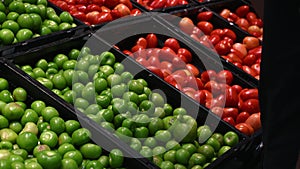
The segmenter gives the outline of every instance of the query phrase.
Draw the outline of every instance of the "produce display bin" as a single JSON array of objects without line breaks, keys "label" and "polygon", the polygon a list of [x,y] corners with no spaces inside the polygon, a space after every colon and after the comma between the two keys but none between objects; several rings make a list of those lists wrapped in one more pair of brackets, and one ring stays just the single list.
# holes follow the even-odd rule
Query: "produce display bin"
[{"label": "produce display bin", "polygon": [[[196,28],[197,22],[197,15],[201,12],[205,12],[207,11],[212,12],[212,16],[209,20],[209,21],[213,26],[213,30],[220,29],[228,29],[232,30],[235,34],[236,35],[236,39],[234,43],[243,43],[243,41],[244,37],[253,36],[247,32],[236,25],[227,21],[227,20],[221,17],[218,13],[208,7],[211,6],[209,5],[214,6],[212,4],[204,6],[200,5],[184,9],[171,11],[166,15],[159,15],[157,16],[161,16],[161,20],[171,27],[174,27],[174,29],[180,32],[183,32],[180,27],[179,25],[180,19],[178,19],[178,17],[182,18],[187,17],[192,20]],[[228,66],[228,69],[232,70],[254,85],[254,86],[258,86],[258,80],[254,76],[247,73],[240,67],[237,66],[233,64],[233,62],[227,60],[219,55],[221,61],[224,65]],[[199,41],[195,40],[189,36],[191,35],[184,32],[184,34],[186,34],[190,40],[193,40],[197,42],[195,43],[199,43]],[[217,52],[212,43],[210,43],[210,47],[213,51]],[[203,31],[202,33],[201,37],[203,35]],[[231,52],[227,52],[227,54],[229,53]]]},{"label": "produce display bin", "polygon": [[[137,39],[146,35],[154,32],[158,34],[159,45],[161,45],[166,38],[171,37],[176,37],[180,41],[183,46],[191,49],[195,52],[202,57],[201,60],[197,58],[195,60],[191,61],[199,68],[200,72],[206,69],[201,61],[206,60],[205,64],[209,64],[214,65],[218,64],[215,60],[210,57],[215,55],[209,50],[205,47],[194,43],[193,41],[189,41],[189,37],[184,35],[179,32],[173,31],[173,27],[170,26],[158,18],[154,17],[155,18],[149,18],[138,21],[137,19],[122,26],[120,24],[112,25],[112,27],[102,28],[98,31],[94,30],[97,36],[102,38],[106,41],[112,46],[116,45],[119,50],[121,51],[125,49],[131,49],[135,44]],[[244,72],[238,71],[227,65],[227,62],[222,62],[223,65],[220,65],[225,69],[233,71],[234,77],[234,83],[238,84],[246,88],[257,88],[257,80],[251,77]],[[248,148],[252,148],[253,142],[258,141],[254,139],[250,139],[251,141],[247,142],[249,146]],[[194,108],[190,108],[191,104],[189,104],[186,108],[192,112]],[[143,25],[143,29],[140,33],[140,26],[138,25]],[[200,105],[195,102],[192,99],[193,104]],[[169,32],[167,36],[162,33]],[[123,33],[124,31],[128,33],[125,36]],[[129,36],[132,30],[133,35]],[[174,96],[173,91],[170,97]],[[208,117],[201,117],[199,118],[204,119]],[[113,32],[115,36],[114,36],[109,32]],[[199,112],[198,117],[202,116]],[[255,135],[260,132],[259,130]],[[137,28],[133,30],[132,28]],[[118,40],[123,38],[123,40]],[[212,113],[213,117],[215,115]],[[242,152],[243,150],[239,151]]]},{"label": "produce display bin", "polygon": [[55,94],[45,89],[45,87],[33,79],[14,65],[12,62],[4,58],[0,58],[0,77],[6,79],[9,83],[10,88],[23,87],[28,93],[28,97],[26,103],[30,104],[32,102],[36,100],[41,100],[45,102],[47,106],[51,106],[55,108],[59,112],[60,112],[59,116],[66,120],[76,120],[80,122],[81,126],[87,129],[91,132],[91,143],[94,143],[102,147],[103,152],[101,153],[108,156],[109,153],[110,152],[103,147],[109,147],[112,149],[116,148],[122,151],[124,158],[123,167],[128,168],[132,168],[136,167],[141,168],[157,168],[150,165],[148,161],[142,158],[129,158],[132,157],[141,157],[136,152],[131,149],[125,144],[119,140],[109,132],[95,123],[95,122],[88,118],[83,114],[75,109]]},{"label": "produce display bin", "polygon": [[[38,46],[42,44],[48,43],[50,41],[54,41],[64,37],[76,36],[76,35],[80,34],[85,31],[88,31],[90,28],[82,22],[77,19],[73,17],[73,23],[76,24],[76,27],[71,28],[67,30],[58,31],[50,33],[51,34],[44,35],[30,39],[20,42],[15,43],[10,45],[1,45],[0,48],[0,56],[2,56],[16,52],[20,51],[24,51],[28,50],[33,47]],[[58,15],[63,11],[55,6],[51,3],[48,3],[48,7],[49,7],[53,8]]]},{"label": "produce display bin", "polygon": [[144,5],[140,3],[136,0],[131,0],[132,3],[138,5],[136,6],[140,6],[140,8],[142,8],[150,12],[166,12],[171,11],[175,9],[181,9],[186,8],[192,6],[196,4],[195,0],[187,0],[188,3],[184,5],[180,5],[170,6],[159,8],[155,8],[151,9],[151,7],[147,6]]},{"label": "produce display bin", "polygon": [[[205,4],[205,7],[207,7],[214,11],[218,13],[222,11],[220,10],[227,9],[234,11],[240,6],[244,5],[248,5],[250,9],[250,11],[256,13],[258,15],[255,10],[253,6],[250,2],[251,1],[245,0],[241,0],[237,1],[231,0],[226,0],[222,1],[215,1],[211,3],[207,4]],[[201,6],[201,3],[200,4]]]},{"label": "produce display bin", "polygon": [[[215,12],[218,14],[230,12],[229,16],[226,15],[228,14],[224,14],[224,18],[232,24],[233,24],[239,27],[243,30],[251,34],[247,29],[244,29],[236,23],[236,21],[232,20],[235,18],[240,18],[246,19],[242,22],[247,21],[249,26],[254,25],[258,26],[259,28],[263,28],[263,22],[261,16],[259,16],[259,15],[254,8],[251,2],[246,0],[241,0],[237,1],[231,0],[224,0],[226,1],[222,1],[210,3],[204,6]],[[236,13],[239,7],[244,7],[242,6],[247,6],[247,10],[239,10],[240,14],[242,14],[242,16],[237,15],[237,13]],[[262,36],[262,31],[259,35],[255,34],[253,34],[251,35],[256,36],[262,39],[261,34]],[[253,13],[251,16],[247,16],[248,12]]]},{"label": "produce display bin", "polygon": [[[95,50],[94,52],[98,53],[111,47],[110,51],[115,54],[117,61],[121,61],[124,63],[126,70],[134,73],[136,78],[143,78],[148,82],[149,88],[163,91],[166,96],[167,100],[171,105],[178,106],[186,108],[188,113],[196,117],[198,124],[204,124],[204,119],[210,119],[210,123],[207,124],[214,127],[216,132],[224,133],[228,131],[235,131],[239,135],[240,139],[239,144],[229,150],[222,156],[221,156],[208,166],[212,168],[217,166],[221,162],[225,159],[232,159],[233,164],[235,160],[233,157],[237,151],[239,152],[248,148],[249,147],[244,143],[248,141],[249,137],[241,133],[233,127],[226,123],[219,120],[217,116],[212,113],[207,111],[207,109],[197,103],[176,89],[159,78],[154,74],[142,66],[138,64],[134,60],[127,57],[118,50],[115,50],[111,44],[100,37],[96,35],[92,34],[83,34],[80,36],[59,40],[59,41],[44,45],[34,48],[30,51],[22,53],[18,53],[7,56],[6,59],[10,60],[12,64],[20,65],[18,66],[29,64],[34,66],[37,61],[42,58],[49,60],[59,53],[67,53],[69,49],[76,48],[80,48],[84,45],[91,47],[91,49]],[[145,162],[149,168],[156,167],[154,164],[146,160]],[[140,24],[140,22],[145,22],[145,17],[140,20],[135,20],[134,24]],[[61,104],[67,104],[61,98],[57,98]],[[52,93],[48,89],[44,87],[39,84],[39,86],[46,91]],[[127,147],[124,144],[120,144],[124,149]],[[36,81],[27,75],[26,77],[34,81]],[[109,28],[107,29],[112,30],[116,33],[116,30]],[[151,20],[154,18],[146,17]],[[91,124],[95,124],[94,123],[90,121]],[[72,106],[71,104],[66,107]],[[159,26],[155,25],[151,24],[154,26]]]},{"label": "produce display bin", "polygon": [[105,25],[105,24],[123,17],[134,16],[144,12],[148,10],[146,9],[141,6],[131,2],[132,1],[117,2],[119,1],[103,1],[99,2],[95,1],[81,2],[73,3],[75,2],[64,1],[50,0],[49,2],[53,4],[58,8],[62,10],[70,12],[72,16],[73,16],[85,24],[91,27]]}]

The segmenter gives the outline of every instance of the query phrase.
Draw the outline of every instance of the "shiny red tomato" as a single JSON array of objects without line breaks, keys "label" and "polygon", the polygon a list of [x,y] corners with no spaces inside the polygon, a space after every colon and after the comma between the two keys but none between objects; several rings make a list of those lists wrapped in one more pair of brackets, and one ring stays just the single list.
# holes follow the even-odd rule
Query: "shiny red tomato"
[{"label": "shiny red tomato", "polygon": [[249,125],[246,123],[239,123],[235,125],[235,128],[242,132],[243,133],[249,136],[253,134],[254,133],[254,129]]},{"label": "shiny red tomato", "polygon": [[158,40],[156,35],[153,33],[149,33],[151,34],[147,34],[146,38],[147,42],[147,46],[148,44],[147,48],[156,48],[158,44]]},{"label": "shiny red tomato", "polygon": [[96,11],[101,12],[102,11],[100,6],[95,4],[90,4],[86,6],[86,11],[89,12]]},{"label": "shiny red tomato", "polygon": [[254,130],[255,131],[256,131],[261,128],[261,125],[260,112],[256,113],[251,114],[245,122],[247,124],[251,126]]},{"label": "shiny red tomato", "polygon": [[229,116],[230,117],[224,117],[222,120],[228,123],[233,126],[237,125],[236,124],[236,123],[233,117]]},{"label": "shiny red tomato", "polygon": [[70,11],[70,14],[76,18],[84,22],[86,21],[86,14],[84,12],[78,11]]},{"label": "shiny red tomato", "polygon": [[240,112],[236,118],[236,123],[242,123],[246,121],[250,115],[249,113],[244,111],[245,112]]},{"label": "shiny red tomato", "polygon": [[91,24],[98,24],[98,19],[100,16],[100,12],[98,11],[91,11],[93,12],[88,12],[86,15],[86,21],[90,23]]},{"label": "shiny red tomato", "polygon": [[199,12],[197,15],[197,20],[200,21],[207,21],[211,19],[213,15],[213,12],[211,11],[205,11],[203,12]]},{"label": "shiny red tomato", "polygon": [[183,57],[183,60],[185,60],[187,64],[188,63],[192,61],[192,55],[190,51],[187,49],[182,47],[177,50],[177,54],[179,57]]},{"label": "shiny red tomato", "polygon": [[169,38],[165,40],[164,45],[164,46],[169,47],[176,53],[177,53],[177,52],[180,47],[180,45],[178,41],[176,40],[178,39],[173,38]]}]

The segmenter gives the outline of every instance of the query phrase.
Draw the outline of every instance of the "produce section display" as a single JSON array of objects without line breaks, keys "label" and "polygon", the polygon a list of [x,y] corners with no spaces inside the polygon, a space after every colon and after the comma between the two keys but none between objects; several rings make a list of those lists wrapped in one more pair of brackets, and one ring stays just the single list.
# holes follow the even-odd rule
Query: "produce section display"
[{"label": "produce section display", "polygon": [[[147,74],[141,72],[141,75],[133,76],[120,61],[125,58],[121,53],[105,51],[99,54],[92,54],[93,49],[86,47],[80,48],[78,43],[80,39],[74,39],[73,43],[76,43],[77,48],[71,48],[61,53],[56,50],[56,54],[48,55],[46,59],[40,55],[36,55],[39,51],[23,56],[14,56],[14,62],[25,72],[68,102],[102,127],[113,133],[132,148],[161,168],[168,166],[182,166],[189,165],[189,168],[202,166],[209,166],[215,160],[221,160],[224,153],[228,151],[233,147],[239,148],[239,146],[246,137],[224,123],[218,124],[203,125],[203,119],[196,119],[191,116],[189,111],[183,107],[176,107],[168,97],[164,98],[162,94],[152,89],[159,81],[153,84],[153,76],[151,82],[146,79]],[[23,59],[31,56],[36,62],[20,65]],[[200,109],[198,113],[203,113],[199,117],[203,116],[206,112]],[[216,125],[219,127],[214,131],[210,129]],[[134,61],[129,67],[138,66]],[[70,77],[74,77],[74,74],[76,79],[70,82]],[[75,73],[80,73],[77,80]],[[170,163],[169,158],[176,158]],[[181,131],[184,130],[189,134]],[[166,89],[171,90],[167,86]],[[201,158],[200,162],[197,158]]]},{"label": "produce section display", "polygon": [[74,20],[70,13],[64,11],[60,13],[50,6],[48,5],[48,1],[44,0],[32,1],[8,1],[0,2],[0,14],[1,18],[0,21],[1,25],[0,36],[1,46],[5,46],[10,45],[28,40],[37,37],[51,34],[51,33],[70,29],[79,26]]},{"label": "produce section display", "polygon": [[50,0],[50,2],[51,2],[62,9],[62,10],[70,12],[71,15],[88,25],[97,25],[112,21],[122,17],[129,16],[134,16],[140,14],[142,11],[138,8],[137,8],[132,4],[130,0],[94,0],[90,1],[86,0]]},{"label": "produce section display", "polygon": [[[87,1],[83,0],[19,1],[12,0],[0,2],[5,7],[1,11],[5,14],[0,33],[5,25],[6,20],[16,22],[21,30],[18,18],[25,13],[32,18],[35,14],[46,19],[40,23],[43,28],[45,22],[50,20],[59,23],[67,22],[71,27],[58,26],[57,31],[52,31],[44,34],[36,33],[29,38],[19,42],[16,35],[11,43],[1,45],[0,52],[0,121],[0,152],[0,165],[13,168],[24,167],[46,168],[56,166],[56,168],[170,168],[203,169],[250,169],[254,161],[259,160],[262,147],[260,111],[258,95],[258,84],[259,80],[263,23],[249,2],[241,0],[207,1],[174,1],[98,0]],[[40,6],[46,7],[45,13],[41,11]],[[27,27],[35,27],[28,22]],[[151,11],[163,14],[151,14]]]}]

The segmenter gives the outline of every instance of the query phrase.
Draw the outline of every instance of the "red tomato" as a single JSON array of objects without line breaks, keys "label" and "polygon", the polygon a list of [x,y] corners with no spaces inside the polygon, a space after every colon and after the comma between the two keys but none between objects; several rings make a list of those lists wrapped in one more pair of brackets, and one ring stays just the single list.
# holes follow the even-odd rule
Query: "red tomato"
[{"label": "red tomato", "polygon": [[87,4],[86,11],[89,12],[96,11],[101,12],[102,10],[100,6],[95,4],[89,4],[88,6]]},{"label": "red tomato", "polygon": [[69,8],[67,2],[59,0],[55,2],[55,5],[59,7],[60,8],[65,11],[69,11]]},{"label": "red tomato", "polygon": [[121,0],[105,0],[104,5],[109,8],[112,9],[118,4],[119,4],[119,1]]},{"label": "red tomato", "polygon": [[249,99],[243,102],[240,102],[239,107],[239,108],[241,111],[245,111],[251,114],[256,113],[260,111],[259,102],[259,100],[257,99]]},{"label": "red tomato", "polygon": [[256,55],[252,54],[249,54],[245,56],[243,60],[243,63],[248,66],[250,66],[254,64],[255,62],[256,64],[257,59],[258,59]]},{"label": "red tomato", "polygon": [[238,99],[238,94],[235,89],[234,89],[230,87],[228,88],[226,88],[226,92],[225,93],[226,99],[225,106],[228,107],[237,107],[238,105],[239,97]]},{"label": "red tomato", "polygon": [[197,20],[200,21],[207,21],[211,19],[213,15],[213,12],[211,11],[203,11],[205,12],[201,12],[197,14]]},{"label": "red tomato", "polygon": [[147,48],[147,40],[143,37],[142,37],[138,38],[138,40],[136,41],[136,45],[142,46],[144,49]]},{"label": "red tomato", "polygon": [[178,0],[167,0],[166,5],[168,7],[173,7],[178,5],[179,4]]},{"label": "red tomato", "polygon": [[243,100],[244,101],[250,99],[258,99],[259,95],[258,94],[258,90],[257,88],[253,88],[249,89],[245,88],[247,89],[243,89],[239,94],[239,98]]},{"label": "red tomato", "polygon": [[249,113],[244,111],[245,112],[240,112],[236,118],[236,123],[242,123],[246,121],[250,115]]},{"label": "red tomato", "polygon": [[212,34],[214,35],[209,36],[209,39],[212,44],[215,45],[221,40],[220,36],[216,34]]},{"label": "red tomato", "polygon": [[91,0],[92,5],[93,4],[96,4],[100,6],[103,6],[105,1],[106,0]]},{"label": "red tomato", "polygon": [[203,72],[202,72],[200,76],[202,81],[204,84],[211,80],[216,80],[217,78],[217,73],[213,70],[207,70]]},{"label": "red tomato", "polygon": [[177,52],[180,47],[180,45],[178,41],[176,40],[178,39],[173,38],[169,38],[165,40],[164,45],[166,47],[170,47],[176,54]]},{"label": "red tomato", "polygon": [[243,6],[238,6],[240,7],[236,8],[235,13],[240,17],[245,17],[246,15],[250,10],[249,6],[247,5],[241,5]]},{"label": "red tomato", "polygon": [[202,31],[204,31],[202,32],[206,35],[209,35],[212,31],[214,27],[210,22],[206,21],[200,21],[197,23],[197,27]]},{"label": "red tomato", "polygon": [[218,35],[221,39],[223,39],[224,33],[223,29],[217,28],[213,30],[210,34],[210,35],[214,35],[214,34]]},{"label": "red tomato", "polygon": [[246,14],[246,19],[250,22],[257,18],[257,16],[254,12],[250,11]]},{"label": "red tomato", "polygon": [[251,114],[245,122],[247,124],[251,126],[254,130],[255,131],[256,131],[261,128],[261,125],[260,112],[256,113]]},{"label": "red tomato", "polygon": [[102,13],[103,12],[111,12],[111,9],[105,6],[101,6]]},{"label": "red tomato", "polygon": [[86,21],[86,14],[84,12],[78,11],[70,11],[70,14],[76,18],[84,22]]},{"label": "red tomato", "polygon": [[179,5],[184,5],[188,4],[188,1],[184,0],[178,0]]},{"label": "red tomato", "polygon": [[239,57],[234,53],[230,52],[232,53],[227,54],[226,58],[227,56],[228,60],[229,58],[231,62],[235,62],[242,63],[244,62],[239,58],[241,57]]},{"label": "red tomato", "polygon": [[153,66],[154,66],[158,68],[160,67],[160,59],[159,61],[158,57],[154,56],[150,56],[147,60],[150,65]]},{"label": "red tomato", "polygon": [[236,24],[240,27],[246,29],[247,30],[250,25],[249,21],[247,19],[243,18],[238,18],[240,19],[236,19],[238,20],[234,23]]},{"label": "red tomato", "polygon": [[231,85],[231,84],[233,80],[233,75],[231,71],[227,70],[222,70],[218,72],[217,77],[217,81],[220,83],[225,83],[229,85]]},{"label": "red tomato", "polygon": [[177,51],[177,55],[181,55],[185,57],[186,63],[188,63],[192,61],[192,54],[191,53],[188,49],[184,48],[179,48]]},{"label": "red tomato", "polygon": [[256,71],[257,74],[260,75],[260,64],[258,63],[256,63],[252,65],[251,68]]},{"label": "red tomato", "polygon": [[123,16],[120,11],[119,11],[116,9],[112,9],[110,12],[111,15],[114,20],[119,18],[123,17]]},{"label": "red tomato", "polygon": [[182,69],[186,68],[186,65],[184,61],[180,58],[176,56],[174,56],[172,60],[172,62],[174,70]]},{"label": "red tomato", "polygon": [[137,57],[136,60],[137,62],[146,67],[150,66],[150,65],[146,59],[142,57]]},{"label": "red tomato", "polygon": [[132,56],[133,55],[131,51],[127,50],[123,50],[122,52],[127,55]]},{"label": "red tomato", "polygon": [[133,8],[132,4],[130,0],[119,0],[119,3],[126,5],[130,10]]},{"label": "red tomato", "polygon": [[223,113],[223,108],[221,107],[214,107],[209,110],[214,113],[216,115],[221,118]]},{"label": "red tomato", "polygon": [[235,32],[230,29],[226,28],[224,28],[223,31],[223,38],[226,37],[227,37],[233,40],[234,42],[236,40],[236,36]]},{"label": "red tomato", "polygon": [[237,125],[236,124],[236,123],[233,117],[227,116],[229,117],[224,117],[222,120],[233,126]]},{"label": "red tomato", "polygon": [[206,84],[205,82],[204,89],[205,89],[209,91],[215,96],[219,95],[221,91],[221,89],[219,85],[216,81],[212,80],[208,81]]},{"label": "red tomato", "polygon": [[[180,90],[182,90],[182,88],[180,84],[178,83],[180,78],[180,76],[177,76],[178,79],[176,80],[174,77],[174,75],[169,75],[165,77],[164,78],[164,79],[166,82],[170,84],[176,88]],[[184,80],[183,78],[182,81]]]},{"label": "red tomato", "polygon": [[166,61],[162,61],[160,64],[160,68],[162,69],[166,69],[170,71],[171,73],[173,70],[173,66],[171,62]]},{"label": "red tomato", "polygon": [[229,22],[236,22],[239,17],[237,16],[239,15],[234,14],[236,13],[230,12],[228,18],[226,19],[231,21]]},{"label": "red tomato", "polygon": [[156,48],[158,44],[158,40],[156,35],[152,33],[151,33],[146,36],[147,44],[147,48]]},{"label": "red tomato", "polygon": [[69,5],[75,5],[76,4],[76,0],[63,0]]},{"label": "red tomato", "polygon": [[147,69],[148,69],[159,77],[162,78],[164,78],[162,71],[158,68],[154,66],[148,66]]},{"label": "red tomato", "polygon": [[177,57],[175,52],[169,47],[163,46],[165,47],[161,48],[159,55],[160,60],[163,61],[167,61],[172,62],[173,58],[176,57]]},{"label": "red tomato", "polygon": [[218,14],[221,16],[226,19],[230,16],[228,15],[232,12],[228,9],[224,9]]},{"label": "red tomato", "polygon": [[193,31],[195,26],[194,25],[193,21],[189,18],[188,17],[184,17],[180,20],[179,24],[179,28],[184,32],[190,35]]},{"label": "red tomato", "polygon": [[[139,51],[143,51],[143,55],[144,53],[143,57],[144,56],[143,58],[146,58],[146,54],[144,50],[145,48],[142,46],[136,45],[131,48],[131,52],[133,52],[136,56],[135,52]],[[139,56],[140,56],[138,52],[137,54]]]},{"label": "red tomato", "polygon": [[124,16],[130,15],[130,9],[124,4],[118,4],[113,8],[117,10],[121,13],[122,16]]},{"label": "red tomato", "polygon": [[195,77],[193,76],[187,76],[186,79],[186,86],[196,89],[198,89],[198,85]]},{"label": "red tomato", "polygon": [[207,100],[211,100],[213,96],[212,95],[210,92],[210,91],[203,89],[204,90],[199,90],[195,93],[195,97],[198,102],[203,105],[205,105],[205,104]]},{"label": "red tomato", "polygon": [[197,67],[192,64],[188,63],[189,64],[186,64],[187,71],[188,70],[192,73],[194,77],[198,77],[200,72],[199,71]]},{"label": "red tomato", "polygon": [[140,10],[136,8],[135,8],[131,10],[130,15],[135,16],[136,16],[142,13],[141,10]]},{"label": "red tomato", "polygon": [[235,90],[236,90],[236,91],[238,94],[244,89],[239,85],[235,84],[230,87]]},{"label": "red tomato", "polygon": [[254,129],[249,125],[246,123],[239,123],[235,125],[235,128],[242,132],[243,133],[249,136],[253,134],[254,133]]},{"label": "red tomato", "polygon": [[219,55],[225,55],[230,51],[231,45],[230,43],[227,43],[227,41],[222,40],[220,41],[214,46],[215,48],[215,49]]},{"label": "red tomato", "polygon": [[259,46],[260,44],[260,42],[258,38],[257,37],[247,36],[243,38],[243,45],[244,43],[248,51],[249,50]]},{"label": "red tomato", "polygon": [[223,108],[223,111],[222,118],[229,117],[231,117],[235,120],[237,117],[239,113],[239,110],[236,108],[230,107],[227,107]]},{"label": "red tomato", "polygon": [[[77,10],[82,12],[87,13],[87,6],[82,4],[76,4],[75,7],[76,5]],[[99,10],[99,12],[100,12],[100,11]]]},{"label": "red tomato", "polygon": [[86,0],[76,0],[76,4],[80,4],[87,5],[88,3],[88,1]]},{"label": "red tomato", "polygon": [[105,23],[113,20],[113,19],[110,13],[106,12],[101,12],[99,17],[97,21],[99,25],[101,23]]},{"label": "red tomato", "polygon": [[153,0],[150,4],[149,6],[153,8],[154,9],[164,8],[167,2],[167,0]]},{"label": "red tomato", "polygon": [[86,21],[90,23],[91,24],[98,24],[98,19],[100,16],[100,12],[98,11],[91,11],[93,12],[88,12],[86,15]]}]

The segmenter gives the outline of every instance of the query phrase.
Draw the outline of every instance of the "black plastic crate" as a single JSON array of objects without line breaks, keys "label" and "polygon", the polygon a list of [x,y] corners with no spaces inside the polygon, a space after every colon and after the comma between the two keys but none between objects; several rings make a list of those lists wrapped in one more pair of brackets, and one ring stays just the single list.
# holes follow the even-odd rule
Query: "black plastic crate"
[{"label": "black plastic crate", "polygon": [[[108,23],[113,21],[116,20],[121,19],[119,18],[115,19],[114,17],[113,20],[100,23],[96,24],[89,24],[80,18],[78,16],[77,20],[84,24],[85,24],[92,28],[95,27],[99,27],[103,26]],[[149,11],[148,10],[141,6],[131,2],[132,8],[131,10],[138,10],[142,13],[145,12]],[[58,6],[60,5],[56,5],[55,2],[48,1],[52,4],[52,5],[61,10],[64,10],[69,12],[72,10],[70,9],[63,9]],[[107,7],[101,3],[101,7],[99,4],[94,4],[101,8],[102,7],[108,8],[109,10],[113,10],[112,6],[111,8]],[[91,0],[90,2],[87,2],[87,4],[78,4],[84,6],[85,6],[85,8],[88,8],[88,5],[92,4]],[[86,14],[85,15],[88,13],[83,12],[85,10],[83,9],[81,10],[77,10]],[[127,15],[122,17],[128,17],[133,16],[135,15]],[[93,11],[96,11],[101,12],[101,11],[96,9]],[[75,4],[67,4],[70,5],[70,6]],[[76,18],[76,16],[73,17]],[[117,3],[120,4],[122,3]],[[86,10],[88,9],[84,9]],[[76,4],[75,5],[76,7]],[[72,15],[72,12],[71,13]]]},{"label": "black plastic crate", "polygon": [[234,11],[240,6],[245,5],[249,5],[251,11],[257,14],[251,2],[252,1],[244,0],[229,0],[217,1],[217,0],[210,3],[204,5],[217,13],[220,12],[224,9],[228,9]]},{"label": "black plastic crate", "polygon": [[[10,45],[6,45],[0,46],[0,57],[3,56],[17,52],[24,51],[28,50],[37,46],[54,41],[59,40],[59,39],[78,35],[86,31],[89,31],[90,29],[89,27],[79,20],[73,17],[73,23],[76,24],[76,27],[71,28],[67,30],[65,30],[49,33],[51,34],[44,35],[37,37],[33,38],[20,42]],[[58,15],[63,11],[51,3],[50,4],[49,1],[47,6],[53,8]]]},{"label": "black plastic crate", "polygon": [[[219,157],[215,162],[210,165],[217,166],[219,162],[234,155],[234,153],[248,148],[244,143],[249,138],[228,124],[221,121],[213,114],[208,112],[205,108],[198,104],[190,98],[183,94],[172,86],[166,83],[160,79],[158,77],[142,66],[138,64],[133,60],[127,57],[119,51],[112,48],[114,46],[108,42],[103,40],[101,36],[90,34],[92,35],[84,35],[80,37],[73,38],[61,40],[50,44],[38,47],[27,52],[22,54],[21,53],[13,55],[7,58],[13,63],[19,65],[29,64],[33,65],[39,59],[43,58],[50,59],[55,54],[63,52],[64,53],[68,51],[68,49],[75,48],[81,48],[83,45],[88,46],[95,50],[96,53],[107,49],[112,47],[110,51],[114,53],[118,61],[122,61],[124,64],[127,70],[134,73],[136,78],[143,78],[148,82],[149,88],[153,89],[157,89],[162,91],[166,94],[167,102],[176,107],[180,106],[186,108],[189,113],[193,116],[197,116],[197,120],[199,124],[204,124],[204,120],[207,118],[210,119],[210,123],[208,125],[215,128],[217,132],[224,133],[227,131],[236,131],[240,138],[240,143],[235,147],[234,147],[227,152],[226,155]],[[146,161],[149,168],[154,167],[153,164]],[[141,20],[135,20],[138,24],[145,21],[144,18]],[[64,102],[61,98],[60,101]]]},{"label": "black plastic crate", "polygon": [[[245,5],[249,6],[249,11],[254,13],[257,17],[258,19],[262,19],[261,17],[256,11],[251,2],[252,1],[244,0],[226,0],[222,1],[216,1],[206,4],[205,3],[205,7],[209,8],[210,9],[218,14],[219,14],[223,11],[221,10],[227,9],[234,13],[235,13],[236,9],[241,6]],[[236,24],[235,23],[229,20],[231,22],[234,24]]]},{"label": "black plastic crate", "polygon": [[[167,22],[164,24],[168,24],[176,30],[180,32],[182,32],[187,35],[187,38],[194,41],[198,44],[198,42],[182,31],[179,26],[179,22],[181,18],[186,17],[190,18],[194,23],[196,28],[197,20],[197,14],[201,12],[205,12],[208,11],[212,12],[212,16],[209,22],[213,25],[213,29],[222,29],[227,28],[231,30],[235,33],[236,37],[236,39],[234,43],[236,42],[238,43],[242,43],[244,37],[248,36],[252,36],[252,35],[235,25],[229,22],[225,19],[220,16],[214,11],[207,7],[205,6],[199,5],[197,6],[192,7],[185,9],[177,10],[170,12],[166,15],[158,15],[161,16],[161,20]],[[233,71],[250,83],[252,83],[253,86],[257,87],[259,82],[256,78],[242,70],[242,69],[236,66],[232,63],[228,61],[220,56],[220,59],[222,63],[228,67],[228,69]],[[211,48],[214,52],[215,50],[211,43],[208,44],[212,45],[208,48]]]},{"label": "black plastic crate", "polygon": [[[41,100],[45,102],[47,106],[51,106],[55,108],[60,113],[59,116],[66,120],[70,119],[79,121],[82,127],[88,129],[91,133],[91,142],[92,142],[102,147],[102,154],[107,155],[109,154],[109,151],[115,148],[121,150],[124,156],[124,160],[123,167],[128,168],[132,168],[136,167],[141,168],[157,168],[151,164],[130,148],[125,144],[116,138],[114,135],[98,125],[93,121],[85,116],[85,115],[78,111],[68,104],[67,104],[59,97],[55,94],[46,90],[45,91],[45,87],[33,79],[24,72],[17,67],[10,61],[4,58],[0,58],[0,77],[8,80],[10,88],[21,87],[27,91],[28,95],[26,102],[30,103],[36,100]],[[136,158],[130,158],[132,157],[138,157]]]}]

